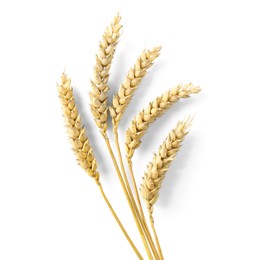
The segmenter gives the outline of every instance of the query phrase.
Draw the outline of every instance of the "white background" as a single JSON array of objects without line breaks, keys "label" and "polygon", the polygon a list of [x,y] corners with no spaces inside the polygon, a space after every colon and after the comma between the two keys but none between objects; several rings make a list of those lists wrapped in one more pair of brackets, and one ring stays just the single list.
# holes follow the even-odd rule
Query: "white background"
[{"label": "white background", "polygon": [[184,260],[197,259],[201,260],[260,259],[260,181],[259,148],[260,143],[259,104],[260,90],[259,80],[260,48],[259,27],[260,21],[258,1],[249,0],[245,1],[193,1],[189,0],[159,1],[35,1],[1,1],[0,6],[0,97],[1,121],[0,136],[0,260],[30,260],[137,259],[102,200],[95,184],[77,165],[68,143],[56,89],[56,85],[64,68],[72,79],[77,101],[97,158],[104,185],[110,199],[141,252],[144,251],[139,237],[103,142],[90,114],[88,95],[98,43],[104,30],[118,10],[123,16],[124,31],[114,60],[110,81],[110,98],[117,90],[127,71],[144,48],[163,45],[162,54],[137,92],[122,121],[120,132],[122,145],[124,138],[124,133],[134,115],[151,100],[164,91],[180,82],[191,82],[204,88],[201,94],[179,103],[162,118],[152,125],[134,159],[136,175],[138,183],[152,154],[178,120],[195,113],[194,122],[181,150],[165,179],[154,215],[166,259]]}]

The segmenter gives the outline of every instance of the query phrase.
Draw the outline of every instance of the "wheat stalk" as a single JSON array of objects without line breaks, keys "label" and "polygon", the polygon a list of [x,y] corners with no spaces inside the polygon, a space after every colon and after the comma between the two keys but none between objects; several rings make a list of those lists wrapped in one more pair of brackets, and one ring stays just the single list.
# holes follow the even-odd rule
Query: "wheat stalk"
[{"label": "wheat stalk", "polygon": [[154,61],[160,54],[161,47],[156,47],[150,50],[144,50],[137,60],[134,66],[129,71],[123,83],[120,87],[118,92],[113,98],[112,106],[109,107],[110,113],[113,123],[114,127],[117,128],[118,124],[126,109],[131,100],[134,93],[147,73],[148,70],[152,65]]},{"label": "wheat stalk", "polygon": [[80,114],[79,116],[78,110],[75,103],[73,92],[71,85],[71,81],[64,72],[61,78],[61,84],[57,86],[60,98],[62,105],[65,121],[72,146],[79,164],[89,175],[99,181],[99,174],[97,170],[97,165],[96,160],[94,156],[92,148],[89,143],[88,137],[87,137],[85,129],[82,124]]},{"label": "wheat stalk", "polygon": [[175,103],[182,98],[188,98],[192,94],[200,92],[200,88],[195,86],[191,83],[183,85],[179,85],[171,90],[167,91],[161,96],[150,102],[148,106],[144,109],[135,117],[130,126],[126,132],[126,138],[125,145],[127,154],[128,162],[132,157],[135,150],[139,147],[141,143],[141,139],[144,135],[148,129],[150,124],[156,120],[159,117]]},{"label": "wheat stalk", "polygon": [[183,121],[179,121],[175,129],[170,132],[165,140],[159,148],[157,153],[153,157],[152,162],[148,163],[147,169],[144,175],[141,187],[141,194],[146,203],[148,209],[151,214],[153,210],[153,206],[157,200],[159,195],[159,191],[161,187],[162,182],[169,167],[175,157],[181,146],[181,144],[188,132],[191,125],[192,120],[189,116],[189,118]]},{"label": "wheat stalk", "polygon": [[91,81],[91,89],[90,93],[91,105],[91,111],[97,125],[101,131],[102,134],[105,135],[107,128],[107,118],[108,114],[107,99],[107,93],[109,89],[108,84],[109,73],[116,47],[118,43],[121,32],[122,25],[120,23],[121,17],[118,13],[115,17],[112,23],[107,27],[100,43],[99,44],[99,50],[96,56],[96,63],[94,69],[94,77]]},{"label": "wheat stalk", "polygon": [[102,196],[112,214],[122,231],[129,243],[140,260],[143,260],[143,258],[129,236],[109,201],[104,191],[99,179],[100,175],[97,170],[97,165],[96,160],[94,156],[92,148],[89,143],[88,137],[87,137],[85,129],[82,124],[80,116],[78,110],[76,106],[72,88],[71,85],[71,81],[64,72],[61,77],[61,84],[57,85],[57,87],[62,106],[64,116],[66,125],[72,146],[78,162],[81,167],[88,173],[88,175],[95,179],[96,183],[98,186]]},{"label": "wheat stalk", "polygon": [[156,259],[159,259],[158,254],[151,238],[149,231],[142,220],[138,211],[138,209],[133,198],[126,185],[123,178],[116,159],[109,140],[107,136],[105,134],[105,141],[111,158],[115,167],[117,175],[126,198],[131,211],[133,215],[135,221],[142,240],[149,259],[153,260],[153,257],[150,251],[149,244],[150,246],[152,251],[155,256]]}]

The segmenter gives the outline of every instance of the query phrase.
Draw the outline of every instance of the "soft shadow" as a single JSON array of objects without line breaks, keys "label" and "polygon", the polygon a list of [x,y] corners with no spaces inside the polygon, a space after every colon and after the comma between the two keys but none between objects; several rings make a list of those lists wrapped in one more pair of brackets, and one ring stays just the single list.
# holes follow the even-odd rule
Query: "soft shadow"
[{"label": "soft shadow", "polygon": [[[108,100],[108,104],[112,104],[113,96],[117,94],[118,90],[127,74],[129,67],[132,66],[126,63],[127,59],[124,57],[124,53],[127,53],[131,47],[129,44],[125,44],[119,48],[121,48],[122,49],[116,51],[115,54],[113,62],[109,79],[108,83],[110,90],[109,88]],[[108,132],[111,132],[112,127],[112,119],[111,121],[110,113],[108,113]]]},{"label": "soft shadow", "polygon": [[184,144],[181,148],[178,154],[167,172],[161,188],[159,198],[157,204],[160,207],[164,208],[168,206],[171,202],[176,190],[179,190],[177,186],[182,185],[181,180],[184,176],[182,175],[187,175],[185,176],[186,178],[188,174],[189,175],[193,173],[189,171],[187,171],[189,162],[189,160],[196,149],[197,151],[198,143],[198,138],[193,134],[194,135],[189,134],[184,142]]},{"label": "soft shadow", "polygon": [[108,81],[109,87],[110,87],[108,100],[110,105],[112,102],[113,96],[117,93],[119,88],[127,74],[128,70],[132,64],[128,64],[126,63],[127,59],[125,59],[124,54],[128,52],[131,47],[132,46],[127,46],[124,44],[122,48],[121,46],[120,52],[116,51],[115,53],[114,60],[112,65],[111,74],[109,78],[109,83]]}]

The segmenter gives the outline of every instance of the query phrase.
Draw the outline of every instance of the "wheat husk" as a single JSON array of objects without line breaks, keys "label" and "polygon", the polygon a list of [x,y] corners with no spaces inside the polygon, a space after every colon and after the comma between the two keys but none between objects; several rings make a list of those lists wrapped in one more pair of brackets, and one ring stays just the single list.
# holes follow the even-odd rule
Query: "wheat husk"
[{"label": "wheat husk", "polygon": [[141,144],[141,139],[147,131],[151,123],[152,123],[158,118],[174,104],[183,98],[188,98],[191,94],[195,94],[200,92],[200,87],[195,86],[191,83],[187,84],[179,85],[176,87],[165,92],[162,96],[158,97],[154,100],[136,116],[132,121],[129,127],[126,132],[126,139],[125,143],[127,158],[131,159],[135,151]]},{"label": "wheat husk", "polygon": [[111,117],[112,117],[114,127],[117,128],[119,122],[131,100],[136,90],[147,73],[149,68],[151,67],[154,61],[160,54],[161,47],[156,47],[150,50],[144,50],[137,60],[135,64],[129,71],[123,83],[120,87],[118,92],[113,98],[112,106],[109,107]]},{"label": "wheat husk", "polygon": [[86,131],[82,124],[81,118],[78,111],[73,94],[73,90],[71,86],[71,81],[64,72],[61,77],[61,83],[57,85],[58,91],[62,106],[65,121],[68,132],[69,137],[72,145],[72,148],[76,156],[77,160],[79,164],[89,175],[97,180],[99,179],[99,174],[97,170],[97,163],[91,146],[88,138],[86,134]]},{"label": "wheat husk", "polygon": [[121,17],[118,13],[115,17],[112,23],[107,27],[99,44],[99,50],[96,56],[96,63],[94,69],[94,76],[91,82],[90,101],[91,99],[91,111],[93,115],[94,119],[102,134],[105,135],[107,128],[108,107],[107,102],[107,95],[109,88],[108,84],[109,74],[110,70],[116,47],[118,43],[121,33],[121,29],[122,25],[120,23]]}]

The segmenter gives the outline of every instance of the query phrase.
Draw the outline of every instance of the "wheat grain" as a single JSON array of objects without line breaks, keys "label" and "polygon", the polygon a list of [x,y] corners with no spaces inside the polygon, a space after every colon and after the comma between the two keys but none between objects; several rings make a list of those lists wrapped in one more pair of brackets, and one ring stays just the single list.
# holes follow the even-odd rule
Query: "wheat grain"
[{"label": "wheat grain", "polygon": [[178,123],[175,129],[172,130],[159,148],[157,154],[154,154],[153,160],[148,164],[147,169],[144,175],[141,187],[141,194],[147,205],[150,214],[152,214],[154,204],[158,198],[160,189],[162,184],[162,182],[169,167],[176,155],[181,146],[182,141],[183,141],[185,136],[188,134],[189,128],[191,125],[192,118],[188,118],[188,119]]},{"label": "wheat grain", "polygon": [[144,50],[137,60],[133,68],[130,69],[123,83],[120,87],[118,92],[113,98],[113,104],[109,108],[111,117],[112,117],[114,127],[117,128],[118,124],[126,109],[131,100],[134,93],[147,73],[147,71],[152,65],[154,60],[158,57],[160,53],[161,47],[156,47],[150,50]]},{"label": "wheat grain", "polygon": [[176,87],[165,92],[162,96],[158,97],[153,101],[135,117],[130,126],[126,132],[126,139],[125,144],[127,156],[129,161],[133,155],[135,150],[139,147],[141,143],[141,139],[148,129],[150,124],[153,122],[175,103],[182,98],[188,98],[192,94],[200,92],[200,88],[193,85],[193,84],[189,83],[184,85],[179,85]]},{"label": "wheat grain", "polygon": [[108,114],[107,101],[107,93],[109,89],[108,84],[109,73],[116,46],[117,46],[121,33],[120,33],[122,25],[120,23],[121,17],[118,13],[115,17],[112,23],[107,27],[100,43],[99,44],[99,50],[96,56],[96,63],[94,69],[94,77],[91,81],[91,89],[90,93],[91,105],[91,110],[96,123],[104,136],[107,129],[107,118]]},{"label": "wheat grain", "polygon": [[71,81],[64,72],[61,78],[61,84],[57,85],[58,90],[60,99],[62,104],[63,112],[71,143],[79,164],[90,176],[94,178],[98,181],[99,178],[99,174],[97,170],[97,164],[91,147],[88,140],[85,129],[82,124],[80,116],[74,100],[73,90],[71,86]]}]

